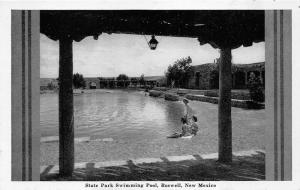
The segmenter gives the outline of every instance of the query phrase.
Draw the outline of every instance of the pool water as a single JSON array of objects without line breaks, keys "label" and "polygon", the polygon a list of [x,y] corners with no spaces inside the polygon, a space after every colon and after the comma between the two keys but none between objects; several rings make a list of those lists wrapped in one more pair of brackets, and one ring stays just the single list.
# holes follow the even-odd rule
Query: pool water
[{"label": "pool water", "polygon": [[[204,102],[190,101],[190,105],[198,118],[199,134],[191,139],[168,139],[167,136],[175,132],[181,132],[181,124],[180,120],[184,111],[184,107],[182,102],[175,102],[167,101],[161,98],[150,97],[143,92],[137,91],[107,90],[95,90],[74,96],[74,118],[75,138],[82,137],[89,137],[92,139],[111,139],[109,142],[97,141],[75,144],[76,162],[89,161],[99,161],[129,159],[144,157],[159,157],[173,155],[180,155],[210,153],[215,153],[218,149],[218,105]],[[266,120],[265,115],[265,110],[249,110],[238,108],[232,108],[232,129],[233,151],[257,149],[264,149],[265,127]],[[41,94],[40,99],[40,124],[42,137],[54,136],[58,136],[58,94]],[[48,164],[57,163],[58,159],[58,145],[56,141],[55,143],[41,143],[41,164]]]}]

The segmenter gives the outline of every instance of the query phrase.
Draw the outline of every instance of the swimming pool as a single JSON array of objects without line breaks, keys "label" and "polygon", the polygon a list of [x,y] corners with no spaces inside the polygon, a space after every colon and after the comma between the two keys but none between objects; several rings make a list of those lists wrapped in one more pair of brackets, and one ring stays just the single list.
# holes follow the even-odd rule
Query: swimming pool
[{"label": "swimming pool", "polygon": [[[145,92],[133,91],[111,90],[96,90],[74,96],[74,118],[75,138],[82,137],[90,137],[93,141],[86,143],[75,143],[76,162],[87,161],[99,161],[129,159],[144,157],[159,157],[173,155],[180,155],[206,153],[212,153],[217,152],[218,140],[218,105],[204,102],[191,101],[190,105],[195,112],[198,118],[199,134],[191,139],[168,139],[165,137],[173,133],[181,131],[181,125],[180,120],[184,110],[182,102],[177,102],[165,101],[164,99],[145,96]],[[233,150],[264,149],[265,114],[265,110],[247,110],[239,108],[232,108],[232,112]],[[58,136],[58,94],[41,94],[40,99],[40,118],[41,134],[42,138],[52,136]],[[58,142],[51,143],[41,143],[41,160],[42,164],[46,164],[57,163],[58,157]],[[101,139],[111,139],[108,141],[101,141]]]}]

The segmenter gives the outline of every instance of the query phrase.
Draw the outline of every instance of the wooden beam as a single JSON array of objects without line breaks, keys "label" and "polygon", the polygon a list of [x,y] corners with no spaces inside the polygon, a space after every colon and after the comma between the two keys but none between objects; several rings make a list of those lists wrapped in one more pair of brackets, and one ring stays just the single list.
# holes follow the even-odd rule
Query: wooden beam
[{"label": "wooden beam", "polygon": [[220,50],[221,56],[221,62],[219,65],[219,98],[218,117],[219,139],[219,162],[232,162],[232,131],[231,108],[231,90],[232,82],[231,65],[232,65],[231,61],[232,57],[230,48],[224,48]]},{"label": "wooden beam", "polygon": [[[242,45],[249,46],[254,42],[264,41],[264,11],[260,10],[245,11],[231,10],[220,11],[194,10],[125,10],[77,11],[53,11],[45,10],[41,12],[41,33],[46,34],[50,39],[55,40],[60,39],[61,35],[68,34],[76,41],[78,42],[88,36],[97,36],[103,33],[115,33],[143,35],[169,36],[198,38],[200,45],[208,43],[215,48],[226,47],[238,48]],[[227,35],[226,39],[221,36]]]},{"label": "wooden beam", "polygon": [[73,71],[73,60],[72,39],[66,37],[59,40],[59,173],[64,176],[71,176],[74,168],[74,126],[73,103],[73,89],[72,85]]}]

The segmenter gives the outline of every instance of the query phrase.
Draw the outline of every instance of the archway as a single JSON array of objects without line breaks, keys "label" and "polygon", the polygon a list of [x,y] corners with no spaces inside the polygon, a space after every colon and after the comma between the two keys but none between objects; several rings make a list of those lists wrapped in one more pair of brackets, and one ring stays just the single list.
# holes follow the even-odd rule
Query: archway
[{"label": "archway", "polygon": [[195,87],[198,88],[200,87],[200,72],[196,72],[195,77]]},{"label": "archway", "polygon": [[238,71],[234,73],[235,77],[235,88],[238,89],[242,89],[246,88],[246,76],[245,72],[241,71]]},{"label": "archway", "polygon": [[97,87],[97,83],[95,82],[90,82],[89,84],[89,88],[92,89],[96,89]]},{"label": "archway", "polygon": [[209,77],[210,77],[209,79],[210,89],[218,89],[219,87],[219,72],[217,70],[213,70],[212,72],[211,70]]}]

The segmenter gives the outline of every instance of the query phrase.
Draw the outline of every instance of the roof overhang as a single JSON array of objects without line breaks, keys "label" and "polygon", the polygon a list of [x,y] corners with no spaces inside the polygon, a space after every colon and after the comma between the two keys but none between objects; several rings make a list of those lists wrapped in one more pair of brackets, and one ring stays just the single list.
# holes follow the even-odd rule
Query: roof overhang
[{"label": "roof overhang", "polygon": [[128,10],[74,11],[41,11],[40,32],[44,34],[53,40],[58,40],[64,38],[70,38],[78,42],[88,36],[97,36],[103,33],[119,33],[145,35],[154,35],[198,38],[200,45],[208,43],[215,48],[236,48],[240,46],[251,46],[253,42],[259,42],[264,41],[264,10]]}]

